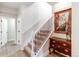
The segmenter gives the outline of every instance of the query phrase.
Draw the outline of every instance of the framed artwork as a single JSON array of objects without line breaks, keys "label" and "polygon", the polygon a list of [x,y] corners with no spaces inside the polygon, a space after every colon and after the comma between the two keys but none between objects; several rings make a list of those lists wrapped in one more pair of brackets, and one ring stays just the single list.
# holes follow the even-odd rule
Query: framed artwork
[{"label": "framed artwork", "polygon": [[54,18],[55,16],[54,23],[54,29],[55,27],[54,31],[57,33],[66,33],[71,32],[71,8],[57,12],[54,13]]}]

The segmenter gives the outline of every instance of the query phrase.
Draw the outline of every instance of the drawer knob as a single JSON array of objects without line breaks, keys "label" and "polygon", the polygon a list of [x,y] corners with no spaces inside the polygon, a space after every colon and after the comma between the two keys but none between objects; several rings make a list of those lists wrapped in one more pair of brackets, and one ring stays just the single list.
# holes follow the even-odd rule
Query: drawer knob
[{"label": "drawer knob", "polygon": [[63,46],[66,46],[66,44],[63,44]]},{"label": "drawer knob", "polygon": [[66,48],[65,51],[65,52],[69,52]]},{"label": "drawer knob", "polygon": [[52,45],[53,47],[55,46],[53,45]]},{"label": "drawer knob", "polygon": [[60,46],[57,47],[60,48]]},{"label": "drawer knob", "polygon": [[55,41],[52,42],[55,43]]}]

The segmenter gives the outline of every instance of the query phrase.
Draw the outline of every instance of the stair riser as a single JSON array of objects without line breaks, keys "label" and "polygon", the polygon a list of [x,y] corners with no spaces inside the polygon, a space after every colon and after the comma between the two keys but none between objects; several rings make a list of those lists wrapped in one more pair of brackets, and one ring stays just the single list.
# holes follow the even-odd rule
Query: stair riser
[{"label": "stair riser", "polygon": [[40,30],[40,32],[45,33],[49,33],[51,31],[45,30]]},{"label": "stair riser", "polygon": [[48,36],[48,33],[37,33],[37,35],[42,36]]},{"label": "stair riser", "polygon": [[28,48],[32,49],[32,46],[30,42],[27,47],[30,47]]},{"label": "stair riser", "polygon": [[35,45],[39,45],[43,43],[42,41],[38,40],[34,40]]},{"label": "stair riser", "polygon": [[30,58],[31,56],[31,50],[27,50],[27,48],[25,48],[24,51]]},{"label": "stair riser", "polygon": [[34,48],[34,52],[36,52],[37,53],[41,46],[35,46]]},{"label": "stair riser", "polygon": [[35,37],[35,39],[37,39],[41,41],[43,41],[47,38],[40,38],[42,37],[38,38],[40,37]]},{"label": "stair riser", "polygon": [[45,39],[48,35],[35,35],[35,38],[41,39]]}]

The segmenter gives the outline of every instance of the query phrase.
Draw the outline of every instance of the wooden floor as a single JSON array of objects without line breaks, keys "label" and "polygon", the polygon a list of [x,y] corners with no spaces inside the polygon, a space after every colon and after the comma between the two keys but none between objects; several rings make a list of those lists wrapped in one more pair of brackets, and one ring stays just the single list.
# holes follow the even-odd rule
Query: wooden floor
[{"label": "wooden floor", "polygon": [[[15,45],[12,44],[11,46],[11,42],[9,45],[9,43],[7,44],[1,48],[0,49],[0,57],[28,57],[28,54],[21,50],[19,50],[19,46]],[[46,56],[47,57],[62,57],[60,55],[53,53]]]},{"label": "wooden floor", "polygon": [[[28,57],[28,55],[23,51],[20,50],[18,51],[9,57]],[[47,57],[63,57],[57,54],[53,53],[46,56]]]},{"label": "wooden floor", "polygon": [[9,43],[7,43],[7,44],[0,48],[0,57],[7,57],[13,54],[20,49],[20,46]]},{"label": "wooden floor", "polygon": [[46,56],[47,57],[63,57],[63,56],[56,54],[53,53]]},{"label": "wooden floor", "polygon": [[24,51],[20,50],[18,51],[12,55],[8,57],[28,57],[28,56]]}]

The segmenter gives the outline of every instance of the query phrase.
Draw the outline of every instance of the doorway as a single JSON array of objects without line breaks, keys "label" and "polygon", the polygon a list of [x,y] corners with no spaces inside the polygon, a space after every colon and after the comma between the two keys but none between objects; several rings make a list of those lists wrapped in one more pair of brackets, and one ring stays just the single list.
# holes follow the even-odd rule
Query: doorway
[{"label": "doorway", "polygon": [[17,32],[15,31],[17,31],[16,24],[16,18],[12,17],[2,16],[0,16],[0,47],[4,46],[5,45],[10,43],[13,44],[16,42],[16,36]]}]

